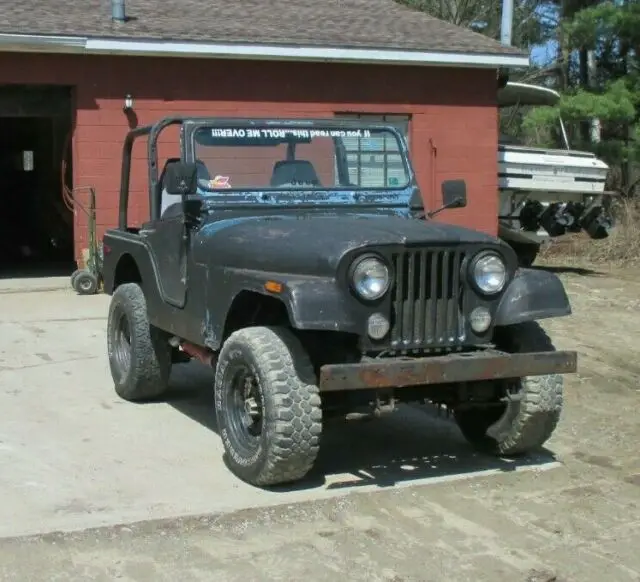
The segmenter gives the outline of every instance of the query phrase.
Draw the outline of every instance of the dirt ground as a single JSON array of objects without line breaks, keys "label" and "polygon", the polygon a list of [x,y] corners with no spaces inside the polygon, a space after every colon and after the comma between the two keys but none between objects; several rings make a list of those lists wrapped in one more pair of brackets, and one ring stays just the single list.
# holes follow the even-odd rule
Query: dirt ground
[{"label": "dirt ground", "polygon": [[[104,297],[77,298],[63,292],[33,293],[27,320],[15,319],[30,295],[0,294],[0,581],[106,580],[141,581],[234,580],[330,580],[486,582],[640,582],[640,424],[637,419],[640,385],[640,272],[556,268],[569,292],[575,315],[545,324],[559,348],[579,350],[579,373],[565,378],[565,414],[545,453],[531,460],[532,465],[494,461],[471,452],[449,422],[412,409],[381,421],[334,429],[309,488],[265,494],[238,486],[221,463],[211,464],[221,450],[218,437],[207,427],[208,399],[197,396],[189,413],[185,402],[143,410],[115,403],[104,359]],[[72,358],[83,359],[81,368],[69,368]],[[28,342],[39,337],[36,356]],[[63,353],[60,344],[76,342]]]}]

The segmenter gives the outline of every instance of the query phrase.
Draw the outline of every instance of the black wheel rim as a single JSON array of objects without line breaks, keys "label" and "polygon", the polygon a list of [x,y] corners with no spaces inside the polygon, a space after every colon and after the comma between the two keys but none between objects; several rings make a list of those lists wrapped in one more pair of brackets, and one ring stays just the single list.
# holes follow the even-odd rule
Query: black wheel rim
[{"label": "black wheel rim", "polygon": [[128,373],[131,362],[131,337],[128,319],[122,311],[118,310],[115,314],[114,339],[114,356],[117,365],[123,377]]},{"label": "black wheel rim", "polygon": [[232,439],[242,456],[248,457],[253,455],[259,448],[263,427],[263,404],[257,378],[246,365],[239,365],[233,372],[231,378],[227,404],[228,429]]}]

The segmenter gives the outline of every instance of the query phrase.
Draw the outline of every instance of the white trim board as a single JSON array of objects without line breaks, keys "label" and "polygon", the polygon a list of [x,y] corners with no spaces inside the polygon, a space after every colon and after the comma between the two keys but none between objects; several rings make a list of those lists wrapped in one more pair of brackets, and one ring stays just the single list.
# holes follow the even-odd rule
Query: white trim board
[{"label": "white trim board", "polygon": [[44,52],[141,56],[189,57],[209,58],[284,61],[353,63],[484,68],[494,68],[529,67],[529,56],[518,55],[415,51],[378,49],[248,44],[233,44],[122,39],[71,36],[0,34],[0,51],[13,52]]}]

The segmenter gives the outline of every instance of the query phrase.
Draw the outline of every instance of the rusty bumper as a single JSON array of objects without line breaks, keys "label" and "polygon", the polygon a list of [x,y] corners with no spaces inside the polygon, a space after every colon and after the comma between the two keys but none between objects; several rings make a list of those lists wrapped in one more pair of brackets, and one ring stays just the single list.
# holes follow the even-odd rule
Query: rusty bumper
[{"label": "rusty bumper", "polygon": [[319,386],[321,392],[416,386],[514,378],[537,375],[574,373],[577,369],[577,351],[559,351],[509,354],[490,350],[469,353],[417,358],[394,358],[370,360],[353,364],[333,364],[322,366],[320,371]]}]

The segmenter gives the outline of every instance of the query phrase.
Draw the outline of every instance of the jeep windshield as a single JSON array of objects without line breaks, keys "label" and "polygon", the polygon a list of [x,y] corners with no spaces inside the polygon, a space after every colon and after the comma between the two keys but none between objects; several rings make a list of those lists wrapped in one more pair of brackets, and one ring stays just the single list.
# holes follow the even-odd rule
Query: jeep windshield
[{"label": "jeep windshield", "polygon": [[386,128],[362,126],[338,127],[334,124],[323,127],[317,125],[277,125],[269,123],[262,125],[240,125],[236,127],[208,125],[197,128],[194,133],[193,149],[198,169],[198,186],[203,195],[261,192],[269,191],[275,194],[302,193],[305,198],[324,197],[335,191],[398,195],[411,184],[408,162],[396,133]]}]

